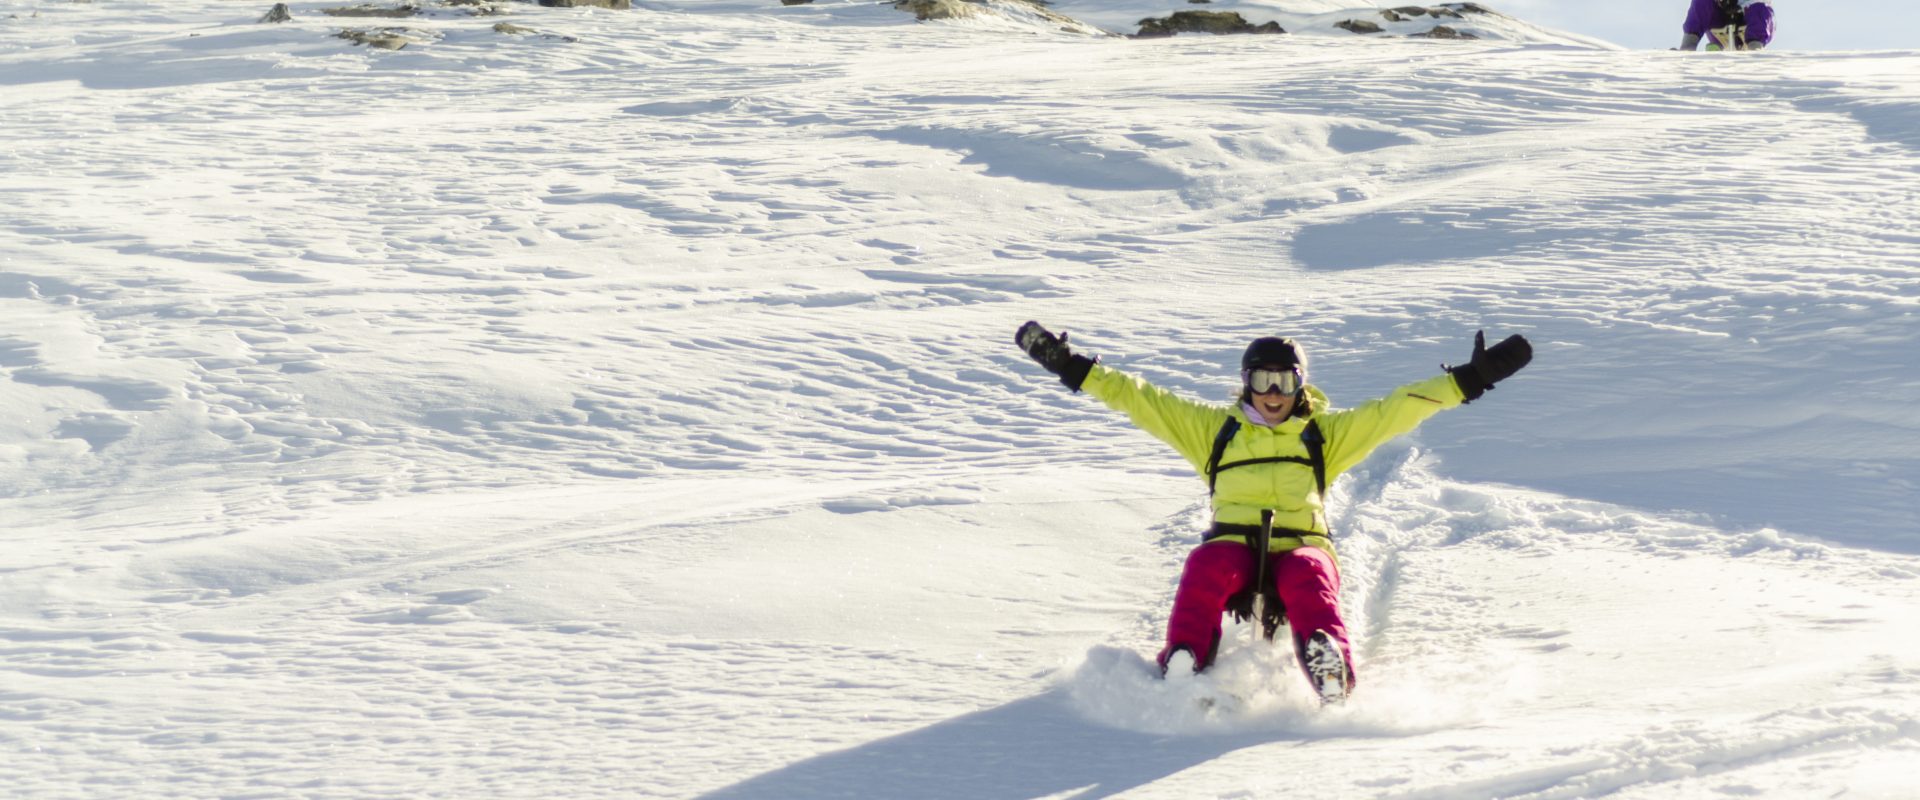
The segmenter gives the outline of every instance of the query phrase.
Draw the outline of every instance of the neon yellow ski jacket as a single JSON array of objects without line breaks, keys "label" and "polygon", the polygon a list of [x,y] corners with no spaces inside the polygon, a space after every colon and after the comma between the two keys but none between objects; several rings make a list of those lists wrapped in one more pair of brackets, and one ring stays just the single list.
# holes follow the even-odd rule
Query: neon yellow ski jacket
[{"label": "neon yellow ski jacket", "polygon": [[[1315,410],[1310,416],[1295,416],[1272,428],[1251,423],[1238,404],[1207,403],[1180,397],[1139,378],[1096,363],[1080,388],[1112,408],[1126,413],[1135,425],[1173,447],[1205,480],[1205,470],[1217,435],[1230,414],[1242,423],[1222,456],[1221,463],[1260,458],[1309,456],[1300,436],[1309,419],[1317,419],[1325,441],[1323,448],[1327,483],[1365,459],[1378,446],[1413,429],[1439,411],[1459,406],[1464,398],[1450,373],[1401,386],[1386,396],[1350,409],[1329,410],[1328,398],[1315,386],[1305,386]],[[1259,526],[1261,509],[1274,510],[1271,553],[1312,545],[1338,557],[1328,536],[1326,513],[1310,465],[1285,462],[1253,464],[1219,472],[1211,505],[1215,523]],[[1246,543],[1245,536],[1223,536],[1218,538]],[[1304,532],[1291,536],[1279,529]]]}]

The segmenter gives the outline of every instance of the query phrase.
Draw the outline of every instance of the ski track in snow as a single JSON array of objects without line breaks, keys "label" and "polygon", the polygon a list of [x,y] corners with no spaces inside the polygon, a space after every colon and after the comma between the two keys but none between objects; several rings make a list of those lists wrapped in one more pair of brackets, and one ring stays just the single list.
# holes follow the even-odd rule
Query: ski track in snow
[{"label": "ski track in snow", "polygon": [[[0,670],[0,781],[12,796],[349,797],[797,797],[1279,796],[1302,781],[1365,798],[1903,795],[1920,742],[1920,656],[1901,627],[1916,612],[1920,266],[1920,55],[1779,53],[1739,60],[1509,42],[1408,42],[1309,36],[1116,40],[1003,22],[917,24],[883,5],[650,4],[629,13],[508,7],[524,38],[447,8],[401,22],[433,40],[395,53],[348,46],[316,3],[293,3],[293,24],[254,25],[260,9],[208,3],[22,3],[0,23]],[[1281,330],[1307,342],[1318,384],[1349,405],[1466,357],[1471,330],[1527,333],[1540,355],[1522,376],[1378,454],[1334,491],[1361,692],[1346,709],[1312,709],[1286,652],[1235,647],[1198,687],[1167,687],[1148,673],[1180,563],[1205,515],[1187,466],[1117,416],[1041,375],[1008,341],[1028,317],[1071,329],[1089,353],[1194,397],[1224,398],[1244,341]],[[1208,714],[1193,699],[1225,693],[1242,706]]]}]

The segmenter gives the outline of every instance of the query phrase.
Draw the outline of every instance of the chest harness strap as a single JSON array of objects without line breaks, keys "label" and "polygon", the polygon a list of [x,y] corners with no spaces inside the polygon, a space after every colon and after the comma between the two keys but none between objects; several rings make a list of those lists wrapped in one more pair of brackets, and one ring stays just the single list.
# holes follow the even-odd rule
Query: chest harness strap
[{"label": "chest harness strap", "polygon": [[1324,452],[1324,438],[1316,420],[1310,420],[1301,433],[1301,440],[1309,454],[1306,458],[1295,456],[1265,457],[1221,463],[1225,450],[1240,428],[1239,418],[1230,415],[1216,436],[1207,466],[1210,496],[1215,492],[1219,472],[1228,469],[1266,463],[1296,463],[1309,466],[1313,469],[1318,491],[1324,503],[1327,488]]},{"label": "chest harness strap", "polygon": [[[1285,619],[1284,608],[1267,574],[1267,550],[1272,532],[1272,509],[1261,509],[1262,525],[1255,526],[1214,523],[1206,539],[1227,535],[1247,536],[1254,564],[1249,585],[1228,599],[1227,609],[1239,621],[1259,616],[1264,638],[1271,640]],[[1239,418],[1229,415],[1216,436],[1207,466],[1210,496],[1215,493],[1218,474],[1225,469],[1268,463],[1297,463],[1313,468],[1317,490],[1324,504],[1326,492],[1324,438],[1316,420],[1310,420],[1302,431],[1301,439],[1309,455],[1305,458],[1295,456],[1267,457],[1221,463],[1225,450],[1240,428]],[[1295,536],[1318,535],[1311,531],[1280,529]]]}]

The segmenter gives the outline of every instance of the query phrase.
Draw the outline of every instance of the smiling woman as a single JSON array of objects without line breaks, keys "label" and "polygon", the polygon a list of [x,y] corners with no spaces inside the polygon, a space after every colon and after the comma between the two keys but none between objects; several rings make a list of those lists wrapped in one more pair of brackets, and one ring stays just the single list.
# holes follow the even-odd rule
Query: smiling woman
[{"label": "smiling woman", "polygon": [[1388,441],[1409,432],[1438,412],[1472,402],[1531,362],[1531,344],[1517,334],[1488,349],[1479,333],[1469,362],[1350,409],[1333,409],[1321,391],[1305,384],[1307,361],[1304,350],[1293,340],[1269,336],[1252,340],[1241,357],[1242,391],[1235,407],[1192,401],[1072,351],[1066,339],[1029,320],[1016,331],[1016,343],[1071,390],[1087,392],[1181,454],[1209,483],[1213,518],[1200,546],[1189,554],[1173,602],[1165,644],[1157,659],[1162,675],[1183,681],[1212,666],[1221,645],[1223,612],[1260,621],[1265,638],[1271,640],[1285,617],[1298,661],[1315,693],[1325,703],[1344,703],[1355,684],[1351,643],[1339,606],[1341,578],[1326,501],[1328,484]]}]

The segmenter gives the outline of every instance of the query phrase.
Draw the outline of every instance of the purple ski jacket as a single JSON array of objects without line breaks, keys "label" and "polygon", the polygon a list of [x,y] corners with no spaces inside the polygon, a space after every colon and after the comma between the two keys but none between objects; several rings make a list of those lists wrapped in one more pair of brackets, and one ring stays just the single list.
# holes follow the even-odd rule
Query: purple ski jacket
[{"label": "purple ski jacket", "polygon": [[[1724,47],[1726,43],[1719,41],[1717,30],[1737,22],[1720,11],[1716,0],[1692,0],[1689,12],[1683,25],[1683,33],[1697,36],[1706,35],[1711,41]],[[1736,21],[1746,26],[1746,37],[1748,41],[1766,45],[1770,44],[1774,31],[1774,14],[1770,3],[1765,0],[1746,0],[1743,4],[1744,20]]]}]

